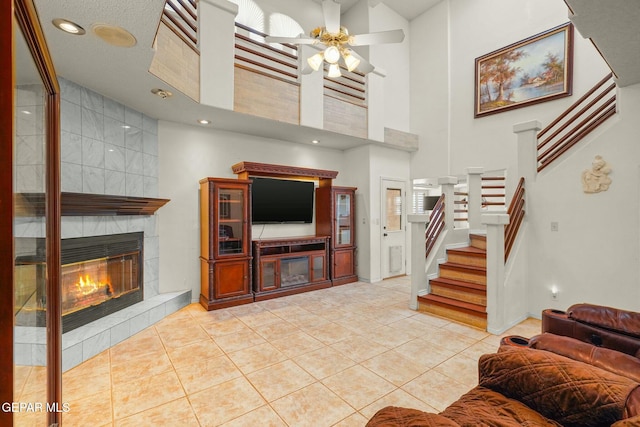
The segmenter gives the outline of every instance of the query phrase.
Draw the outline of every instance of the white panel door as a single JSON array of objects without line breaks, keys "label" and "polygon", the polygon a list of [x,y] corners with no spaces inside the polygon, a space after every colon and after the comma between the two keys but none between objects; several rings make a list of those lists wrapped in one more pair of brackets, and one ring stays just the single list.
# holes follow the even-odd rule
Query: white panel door
[{"label": "white panel door", "polygon": [[381,218],[381,273],[382,279],[405,274],[406,245],[405,202],[405,182],[401,181],[382,179],[382,186],[381,205],[382,209]]}]

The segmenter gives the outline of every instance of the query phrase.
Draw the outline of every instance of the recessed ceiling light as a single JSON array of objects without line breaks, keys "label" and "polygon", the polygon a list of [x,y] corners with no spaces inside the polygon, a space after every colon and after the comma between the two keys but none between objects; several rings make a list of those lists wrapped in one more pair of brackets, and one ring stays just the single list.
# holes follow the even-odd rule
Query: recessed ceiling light
[{"label": "recessed ceiling light", "polygon": [[81,26],[71,21],[65,19],[59,18],[55,18],[52,22],[54,26],[61,30],[70,34],[77,35],[84,35],[86,32]]},{"label": "recessed ceiling light", "polygon": [[157,88],[155,88],[150,91],[155,95],[158,96],[163,99],[164,99],[168,98],[172,96],[172,93],[169,91],[163,89]]},{"label": "recessed ceiling light", "polygon": [[203,125],[207,125],[212,123],[211,122],[210,120],[202,119],[198,119],[197,122]]},{"label": "recessed ceiling light", "polygon": [[122,128],[125,129],[129,129],[132,127],[128,125],[122,125]]},{"label": "recessed ceiling light", "polygon": [[311,142],[314,144],[317,144],[321,141],[317,140],[312,140]]},{"label": "recessed ceiling light", "polygon": [[92,31],[105,42],[113,46],[120,47],[132,47],[136,45],[137,41],[133,35],[128,31],[120,27],[107,24],[94,24],[92,27]]}]

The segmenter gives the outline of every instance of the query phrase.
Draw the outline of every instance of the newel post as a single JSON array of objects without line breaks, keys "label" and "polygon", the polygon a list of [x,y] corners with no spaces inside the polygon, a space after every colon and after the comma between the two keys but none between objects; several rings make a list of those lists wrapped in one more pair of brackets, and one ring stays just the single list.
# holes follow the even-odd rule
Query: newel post
[{"label": "newel post", "polygon": [[506,326],[505,305],[505,263],[504,259],[505,247],[505,225],[509,223],[509,217],[506,213],[482,214],[482,223],[486,225],[486,240],[487,246],[486,250],[487,298],[487,331],[491,333],[498,334],[503,333]]},{"label": "newel post", "polygon": [[485,170],[481,167],[472,167],[467,168],[468,200],[468,222],[470,231],[482,229],[481,221],[482,207],[482,175]]},{"label": "newel post", "polygon": [[517,124],[513,126],[513,131],[517,136],[517,140],[518,162],[517,166],[518,170],[514,177],[524,177],[526,182],[534,182],[537,175],[537,167],[538,163],[537,158],[537,146],[538,142],[537,133],[542,129],[542,125],[540,121],[535,120]]},{"label": "newel post", "polygon": [[411,226],[411,293],[409,307],[417,311],[418,307],[417,298],[421,290],[426,290],[427,283],[426,264],[426,239],[425,235],[426,229],[429,219],[429,215],[422,214],[407,215],[407,219]]},{"label": "newel post", "polygon": [[447,176],[438,178],[438,183],[442,189],[442,193],[445,197],[444,202],[445,206],[444,213],[445,229],[450,231],[454,229],[454,212],[455,208],[454,201],[455,201],[454,190],[455,185],[458,184],[458,178],[453,176]]}]

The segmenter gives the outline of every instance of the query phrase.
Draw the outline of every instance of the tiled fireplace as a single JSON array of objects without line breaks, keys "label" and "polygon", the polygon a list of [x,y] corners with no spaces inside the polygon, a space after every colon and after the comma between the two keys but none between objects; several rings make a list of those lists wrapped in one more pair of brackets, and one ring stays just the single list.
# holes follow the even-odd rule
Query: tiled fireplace
[{"label": "tiled fireplace", "polygon": [[[157,322],[191,302],[191,291],[161,292],[159,280],[159,241],[157,217],[154,213],[82,213],[64,213],[65,194],[143,198],[158,198],[158,125],[156,120],[115,101],[61,78],[61,183],[63,214],[61,220],[63,285],[67,290],[63,303],[62,365],[66,370],[92,357]],[[44,365],[46,361],[46,330],[44,323],[44,289],[16,289],[15,363],[25,365]],[[45,228],[41,216],[27,215],[16,219],[15,228],[17,261],[16,276],[25,275],[23,283],[44,283],[44,267],[37,265],[38,242],[44,240]],[[17,176],[16,191],[22,194],[44,193],[43,160],[34,144],[38,141],[29,135],[19,138],[16,147]],[[39,98],[32,87],[23,87],[18,95],[22,100],[20,105]],[[110,240],[123,250],[119,256],[111,249],[104,251],[102,239]],[[119,236],[135,236],[134,243],[122,243]],[[85,259],[77,255],[92,255]]]}]

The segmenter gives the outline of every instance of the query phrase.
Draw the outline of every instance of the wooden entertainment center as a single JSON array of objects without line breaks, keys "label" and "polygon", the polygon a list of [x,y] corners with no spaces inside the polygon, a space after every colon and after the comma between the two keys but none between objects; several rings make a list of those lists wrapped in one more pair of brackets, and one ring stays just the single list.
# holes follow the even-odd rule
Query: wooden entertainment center
[{"label": "wooden entertainment center", "polygon": [[[325,288],[357,281],[355,262],[355,187],[333,187],[332,182],[339,172],[334,171],[249,162],[242,162],[232,166],[233,171],[238,175],[238,179],[218,178],[205,178],[200,181],[201,265],[201,288],[200,303],[208,310],[227,307]],[[317,180],[319,184],[315,192],[316,235],[263,239],[251,241],[251,177],[271,177],[301,180]]]}]

